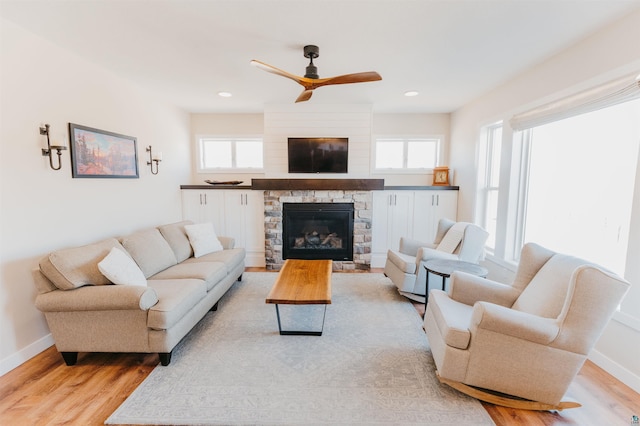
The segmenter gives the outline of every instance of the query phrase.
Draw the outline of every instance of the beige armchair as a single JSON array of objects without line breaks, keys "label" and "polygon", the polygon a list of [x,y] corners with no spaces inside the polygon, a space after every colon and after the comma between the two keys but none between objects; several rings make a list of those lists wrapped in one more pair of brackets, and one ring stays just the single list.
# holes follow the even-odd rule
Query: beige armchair
[{"label": "beige armchair", "polygon": [[426,271],[423,266],[426,261],[433,259],[441,259],[460,260],[477,264],[484,254],[484,246],[489,234],[483,229],[473,224],[464,222],[456,222],[446,219],[440,219],[436,236],[434,243],[428,243],[406,238],[401,238],[398,251],[388,250],[384,273],[396,286],[401,294],[413,300],[424,303],[426,294]]},{"label": "beige armchair", "polygon": [[[507,285],[457,272],[452,273],[448,294],[439,290],[431,290],[424,320],[424,326],[440,380],[465,393],[485,401],[515,408],[546,410],[558,410],[580,406],[574,402],[562,402],[561,399],[630,286],[624,279],[582,259],[555,253],[531,242],[522,249],[520,262],[513,284]],[[495,391],[506,395],[496,396]]]}]

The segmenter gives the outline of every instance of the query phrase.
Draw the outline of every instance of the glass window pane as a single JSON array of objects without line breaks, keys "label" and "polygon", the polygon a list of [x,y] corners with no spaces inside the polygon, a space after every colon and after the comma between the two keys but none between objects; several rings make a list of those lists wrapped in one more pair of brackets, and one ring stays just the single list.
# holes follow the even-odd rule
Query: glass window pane
[{"label": "glass window pane", "polygon": [[232,167],[232,152],[231,141],[210,140],[203,140],[202,145],[203,167],[206,168],[228,168]]},{"label": "glass window pane", "polygon": [[488,238],[486,242],[486,246],[490,248],[495,249],[496,236],[497,224],[498,202],[499,190],[488,190],[486,203],[485,222],[486,230],[489,234]]},{"label": "glass window pane", "polygon": [[593,261],[620,274],[624,274],[631,212],[640,137],[640,99],[534,128],[532,135],[529,182],[526,217],[525,240],[539,243],[559,252],[564,252]]},{"label": "glass window pane", "polygon": [[398,169],[403,168],[403,144],[402,140],[378,140],[376,144],[376,163],[375,167],[379,169],[398,168]]},{"label": "glass window pane", "polygon": [[502,130],[501,126],[492,129],[491,134],[491,152],[489,153],[490,157],[490,172],[488,185],[491,187],[499,187],[500,162],[501,154]]},{"label": "glass window pane", "polygon": [[407,168],[432,168],[437,166],[437,142],[434,140],[420,140],[418,141],[408,141],[407,147],[408,151],[407,156]]},{"label": "glass window pane", "polygon": [[263,143],[260,141],[236,141],[236,167],[241,168],[263,168]]}]

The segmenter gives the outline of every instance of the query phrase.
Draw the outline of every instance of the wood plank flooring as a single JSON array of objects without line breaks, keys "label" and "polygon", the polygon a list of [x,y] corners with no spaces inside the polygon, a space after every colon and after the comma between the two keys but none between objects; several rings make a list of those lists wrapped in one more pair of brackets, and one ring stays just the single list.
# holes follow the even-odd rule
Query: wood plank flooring
[{"label": "wood plank flooring", "polygon": [[[81,353],[75,366],[67,367],[53,346],[0,378],[0,425],[102,425],[108,417],[148,375],[159,362],[157,354],[119,354]],[[538,412],[510,409],[483,403],[484,407],[498,426],[507,425],[555,426],[565,425],[580,426],[601,426],[629,425],[632,415],[640,415],[640,395],[614,378],[588,360],[566,393],[566,397],[583,403],[582,407],[560,412]],[[425,308],[422,304],[415,303],[416,310],[420,316]],[[265,271],[261,268],[247,268],[247,271]]]}]

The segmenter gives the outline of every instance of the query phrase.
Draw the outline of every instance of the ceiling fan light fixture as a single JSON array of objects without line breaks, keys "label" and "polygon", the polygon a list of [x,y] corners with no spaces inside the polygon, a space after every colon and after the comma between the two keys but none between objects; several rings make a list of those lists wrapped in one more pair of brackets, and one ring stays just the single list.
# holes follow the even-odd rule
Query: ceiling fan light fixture
[{"label": "ceiling fan light fixture", "polygon": [[417,91],[411,90],[413,91],[408,91],[404,93],[404,96],[409,97],[414,97],[418,95],[420,93]]}]

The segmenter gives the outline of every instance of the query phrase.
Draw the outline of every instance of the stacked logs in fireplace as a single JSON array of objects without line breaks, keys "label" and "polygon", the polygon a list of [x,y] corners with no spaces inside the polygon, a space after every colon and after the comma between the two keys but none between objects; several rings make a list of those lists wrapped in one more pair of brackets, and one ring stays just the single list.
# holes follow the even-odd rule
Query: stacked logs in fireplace
[{"label": "stacked logs in fireplace", "polygon": [[283,203],[283,259],[330,259],[338,261],[353,260],[353,228],[354,208],[353,203]]}]

